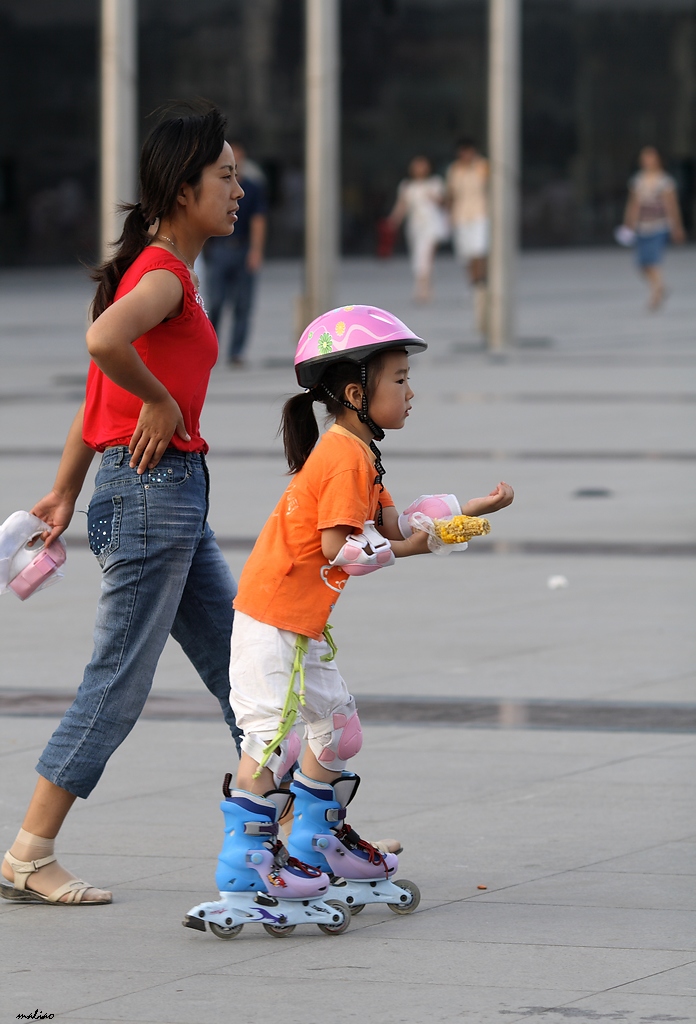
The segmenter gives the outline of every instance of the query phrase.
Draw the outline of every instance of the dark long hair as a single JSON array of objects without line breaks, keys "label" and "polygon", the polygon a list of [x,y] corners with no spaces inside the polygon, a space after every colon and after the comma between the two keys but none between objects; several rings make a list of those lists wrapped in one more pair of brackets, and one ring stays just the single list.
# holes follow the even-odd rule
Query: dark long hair
[{"label": "dark long hair", "polygon": [[180,187],[186,182],[195,188],[200,182],[203,169],[217,160],[224,146],[226,121],[222,113],[214,106],[207,106],[202,110],[188,109],[183,115],[166,117],[153,128],[143,144],[139,167],[139,202],[121,204],[120,210],[127,213],[120,238],[115,242],[115,254],[92,272],[92,278],[99,284],[90,310],[93,321],[112,303],[119,283],[125,271],[152,240],[147,229],[156,219],[170,216],[175,208]]},{"label": "dark long hair", "polygon": [[[319,428],[313,409],[315,401],[324,404],[328,416],[336,418],[345,408],[341,400],[348,384],[361,384],[360,364],[346,360],[328,363],[319,384],[309,391],[294,396],[284,403],[279,431],[282,435],[285,453],[291,475],[297,473],[307,460],[319,437]],[[375,390],[384,362],[380,353],[367,360],[367,396],[369,401]]]}]

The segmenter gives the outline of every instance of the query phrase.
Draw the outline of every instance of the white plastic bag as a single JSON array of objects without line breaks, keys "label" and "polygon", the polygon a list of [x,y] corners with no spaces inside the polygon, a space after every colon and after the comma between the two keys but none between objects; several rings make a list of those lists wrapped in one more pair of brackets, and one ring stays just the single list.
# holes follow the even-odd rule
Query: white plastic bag
[{"label": "white plastic bag", "polygon": [[[50,526],[35,516],[25,511],[17,511],[8,517],[0,527],[0,595],[11,589],[21,600],[25,600],[35,592],[53,584],[63,577],[60,567],[66,560],[66,546],[61,536],[47,550],[39,535],[50,530]],[[27,546],[33,541],[32,547]]]},{"label": "white plastic bag", "polygon": [[[464,542],[451,544],[446,543],[438,537],[435,528],[433,519],[421,512],[414,512],[409,516],[408,521],[410,527],[414,530],[420,530],[428,534],[428,547],[431,552],[438,555],[448,555],[455,551],[465,551],[468,547],[468,542]],[[444,517],[450,519],[454,517]]]},{"label": "white plastic bag", "polygon": [[636,240],[636,232],[623,223],[614,229],[614,238],[618,244],[624,247],[630,247],[634,245]]}]

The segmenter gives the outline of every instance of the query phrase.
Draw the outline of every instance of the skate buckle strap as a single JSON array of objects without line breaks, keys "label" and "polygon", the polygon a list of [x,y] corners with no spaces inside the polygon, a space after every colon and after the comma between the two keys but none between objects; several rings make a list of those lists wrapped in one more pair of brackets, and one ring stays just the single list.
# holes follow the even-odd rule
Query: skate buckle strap
[{"label": "skate buckle strap", "polygon": [[282,868],[289,868],[297,870],[312,878],[318,878],[322,873],[321,869],[303,862],[291,856],[279,839],[271,848],[274,860],[272,869],[267,877],[272,886],[284,889],[287,885],[281,874]]},{"label": "skate buckle strap", "polygon": [[284,845],[280,845],[274,854],[274,864],[280,867],[286,866],[289,860],[289,854]]},{"label": "skate buckle strap", "polygon": [[244,823],[244,834],[252,836],[277,836],[279,829],[279,824],[274,822],[252,821]]},{"label": "skate buckle strap", "polygon": [[346,815],[346,809],[342,807],[337,808],[329,808],[325,813],[325,820],[328,822],[337,822],[345,820]]},{"label": "skate buckle strap", "polygon": [[[290,732],[293,727],[300,705],[306,705],[304,660],[308,650],[309,638],[298,633],[295,644],[295,654],[286,697],[276,734],[265,747],[258,767],[253,776],[254,779],[258,778],[271,756]],[[295,691],[295,680],[299,675],[299,691]]]}]

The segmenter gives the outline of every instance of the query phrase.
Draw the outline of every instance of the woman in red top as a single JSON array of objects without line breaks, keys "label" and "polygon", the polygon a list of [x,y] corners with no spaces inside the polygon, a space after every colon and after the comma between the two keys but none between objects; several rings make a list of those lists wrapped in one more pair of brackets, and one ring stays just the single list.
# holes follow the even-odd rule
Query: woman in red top
[{"label": "woman in red top", "polygon": [[136,723],[149,692],[159,656],[170,633],[178,641],[221,707],[237,744],[240,738],[229,703],[228,665],[235,584],[207,521],[209,484],[199,420],[211,370],[217,358],[217,338],[199,299],[193,264],[207,237],[232,234],[242,190],[237,181],[234,154],[224,138],[225,119],[214,107],[205,113],[167,118],[153,130],[143,147],[140,165],[140,202],[130,206],[115,256],[94,273],[98,285],[86,340],[91,359],[85,400],[72,424],[52,491],[31,509],[52,528],[43,537],[49,545],[67,528],[95,450],[103,453],[88,514],[89,543],[103,570],[92,656],[74,702],[51,738],[38,763],[39,779],[21,830],[2,864],[1,896],[18,901],[87,905],[111,902],[111,894],[74,878],[53,856],[54,840],[76,796],[87,797],[98,781],[108,759]]}]

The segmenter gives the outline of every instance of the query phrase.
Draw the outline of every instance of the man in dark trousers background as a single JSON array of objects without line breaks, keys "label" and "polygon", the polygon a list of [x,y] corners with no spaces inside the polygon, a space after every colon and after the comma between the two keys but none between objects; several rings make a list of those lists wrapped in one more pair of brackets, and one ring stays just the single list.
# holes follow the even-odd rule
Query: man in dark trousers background
[{"label": "man in dark trousers background", "polygon": [[238,179],[245,193],[239,204],[238,218],[233,235],[210,238],[204,248],[207,299],[210,319],[216,331],[226,302],[232,305],[233,319],[226,360],[230,366],[242,366],[248,337],[257,275],[262,263],[267,229],[267,197],[263,174],[256,164],[248,160],[244,143],[234,140],[231,144],[237,163]]}]

